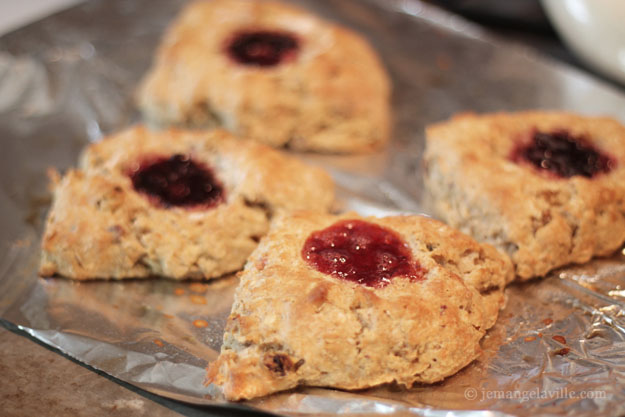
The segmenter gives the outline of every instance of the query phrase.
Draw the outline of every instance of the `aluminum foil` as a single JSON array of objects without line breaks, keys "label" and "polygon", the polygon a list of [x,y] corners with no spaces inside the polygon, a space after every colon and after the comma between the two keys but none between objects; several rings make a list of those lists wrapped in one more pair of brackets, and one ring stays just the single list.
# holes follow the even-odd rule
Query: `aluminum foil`
[{"label": "aluminum foil", "polygon": [[[224,404],[217,388],[203,386],[204,367],[217,356],[237,280],[231,277],[207,283],[175,282],[160,280],[77,283],[62,279],[38,279],[36,272],[42,224],[49,201],[45,171],[50,165],[62,169],[75,165],[77,155],[86,144],[138,120],[131,97],[165,28],[185,2],[181,0],[103,0],[90,2],[37,23],[0,39],[0,134],[4,156],[0,168],[0,316],[48,344],[100,370],[149,391],[168,397],[196,404]],[[247,402],[247,406],[282,414],[327,414],[457,416],[614,415],[625,414],[625,254],[619,253],[612,257],[557,271],[544,279],[508,287],[506,308],[483,342],[484,354],[468,367],[441,383],[404,390],[391,385],[357,392],[304,388]],[[608,114],[625,121],[625,96],[594,79],[514,45],[501,43],[477,27],[416,0],[305,0],[296,3],[364,33],[380,53],[394,81],[395,139],[387,152],[375,156],[355,157],[303,156],[308,160],[329,169],[339,185],[342,208],[377,215],[404,212],[422,212],[420,166],[424,126],[460,111],[490,111],[541,108],[567,109],[590,114]]]}]

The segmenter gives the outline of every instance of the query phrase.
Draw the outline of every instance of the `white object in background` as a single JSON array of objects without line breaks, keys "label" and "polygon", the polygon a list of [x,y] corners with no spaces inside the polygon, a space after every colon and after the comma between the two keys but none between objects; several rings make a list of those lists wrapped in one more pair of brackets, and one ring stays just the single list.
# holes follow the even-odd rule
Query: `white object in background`
[{"label": "white object in background", "polygon": [[40,19],[53,13],[79,3],[84,0],[0,0],[0,35],[7,33],[20,27]]},{"label": "white object in background", "polygon": [[606,75],[625,84],[625,0],[542,0],[542,4],[552,23],[566,44],[581,58],[594,68]]}]

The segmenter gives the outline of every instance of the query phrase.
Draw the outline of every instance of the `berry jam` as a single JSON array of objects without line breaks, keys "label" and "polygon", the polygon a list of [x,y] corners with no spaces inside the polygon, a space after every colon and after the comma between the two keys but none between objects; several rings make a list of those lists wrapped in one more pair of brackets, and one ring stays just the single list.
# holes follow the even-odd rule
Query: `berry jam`
[{"label": "berry jam", "polygon": [[302,249],[302,257],[313,267],[320,272],[370,287],[382,288],[388,285],[393,277],[402,276],[414,281],[423,279],[425,271],[413,260],[408,246],[396,232],[375,224],[357,220],[344,220],[336,223],[328,228],[312,233],[305,243]]},{"label": "berry jam", "polygon": [[512,152],[511,159],[515,162],[527,161],[542,171],[547,171],[561,178],[568,178],[576,175],[591,178],[597,174],[609,172],[615,165],[614,160],[593,147],[584,137],[575,137],[566,131],[562,130],[549,133],[535,131],[529,144],[520,145]]},{"label": "berry jam", "polygon": [[224,200],[224,193],[223,188],[210,169],[184,155],[176,154],[170,157],[160,157],[143,160],[136,169],[131,170],[128,174],[136,190],[149,196],[154,202],[164,207],[187,207],[202,206],[206,208],[214,207]]},{"label": "berry jam", "polygon": [[238,63],[251,66],[270,67],[294,58],[299,47],[299,43],[296,37],[291,34],[284,32],[257,30],[259,31],[248,31],[237,33],[227,44],[226,49],[229,55]]}]

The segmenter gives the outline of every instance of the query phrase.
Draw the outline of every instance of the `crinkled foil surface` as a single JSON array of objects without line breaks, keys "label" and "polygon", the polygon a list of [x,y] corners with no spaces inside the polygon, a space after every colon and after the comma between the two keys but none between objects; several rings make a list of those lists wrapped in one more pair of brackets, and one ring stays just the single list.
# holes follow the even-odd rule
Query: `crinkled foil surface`
[{"label": "crinkled foil surface", "polygon": [[[148,66],[162,32],[183,4],[182,0],[96,0],[46,19],[0,39],[0,131],[2,158],[0,169],[0,316],[46,343],[102,371],[156,394],[197,404],[224,404],[216,388],[203,386],[205,365],[216,358],[236,283],[235,276],[208,283],[173,282],[165,280],[77,283],[62,279],[38,279],[36,272],[42,224],[49,201],[45,171],[50,166],[65,169],[75,164],[79,151],[89,142],[139,120],[132,101],[133,90]],[[507,288],[507,306],[483,342],[484,354],[470,366],[441,383],[404,390],[389,386],[352,393],[323,389],[301,389],[245,403],[253,407],[280,414],[314,413],[449,416],[624,415],[625,407],[625,255],[618,253],[614,257],[560,270],[541,280]],[[541,108],[567,109],[590,114],[610,114],[625,122],[625,97],[576,71],[535,56],[531,51],[496,41],[478,27],[414,0],[311,0],[298,2],[315,12],[356,29],[367,36],[380,53],[394,81],[395,139],[387,153],[366,157],[304,157],[329,169],[339,184],[343,208],[376,215],[400,212],[421,212],[420,160],[424,126],[460,111],[490,111]]]}]

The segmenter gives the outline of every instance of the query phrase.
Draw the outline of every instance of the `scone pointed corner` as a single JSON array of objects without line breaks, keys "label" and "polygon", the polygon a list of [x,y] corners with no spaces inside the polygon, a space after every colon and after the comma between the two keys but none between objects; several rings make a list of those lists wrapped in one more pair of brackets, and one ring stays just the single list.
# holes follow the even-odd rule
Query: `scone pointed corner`
[{"label": "scone pointed corner", "polygon": [[293,362],[288,355],[283,353],[275,354],[269,353],[261,357],[254,355],[242,357],[232,352],[223,352],[218,359],[207,367],[207,373],[205,384],[214,384],[220,387],[225,398],[229,401],[241,401],[264,396],[276,392],[294,388],[298,385],[297,372],[303,361]]}]

